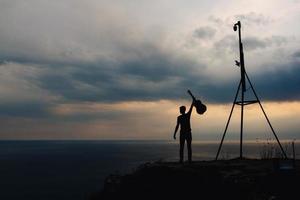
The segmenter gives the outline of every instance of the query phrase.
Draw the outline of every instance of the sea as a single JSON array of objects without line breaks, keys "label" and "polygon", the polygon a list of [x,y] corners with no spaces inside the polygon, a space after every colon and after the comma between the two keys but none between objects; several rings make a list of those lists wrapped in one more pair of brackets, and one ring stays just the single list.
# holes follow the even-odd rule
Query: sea
[{"label": "sea", "polygon": [[[0,141],[0,200],[87,200],[91,194],[101,191],[105,178],[111,174],[118,174],[122,175],[132,172],[140,165],[148,162],[163,161],[178,161],[179,146],[178,141],[145,141],[137,140],[107,141],[95,140],[97,141],[84,140],[78,141],[60,140],[56,141],[52,140],[17,141]],[[276,149],[276,143],[271,144],[267,141],[265,142],[252,141],[243,143],[243,156],[251,158],[261,158],[264,156],[270,156],[270,149]],[[219,142],[209,142],[193,141],[193,160],[211,160],[215,159],[219,144]],[[223,143],[219,159],[227,159],[234,158],[239,156],[239,143],[235,141]],[[287,151],[289,156],[293,155],[291,148],[291,141],[283,142],[283,147]],[[296,141],[295,146],[296,158],[300,158],[300,143]],[[273,156],[277,153],[274,151]]]}]

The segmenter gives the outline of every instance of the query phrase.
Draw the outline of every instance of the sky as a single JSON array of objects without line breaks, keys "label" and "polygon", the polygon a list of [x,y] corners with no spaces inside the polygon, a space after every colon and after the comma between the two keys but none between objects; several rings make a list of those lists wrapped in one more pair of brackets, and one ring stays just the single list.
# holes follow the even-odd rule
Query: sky
[{"label": "sky", "polygon": [[[116,0],[112,1],[94,0],[0,0],[0,139],[172,139],[179,106],[184,105],[189,106],[192,98],[185,92],[189,89],[208,106],[208,111],[203,115],[197,115],[195,111],[192,116],[192,126],[193,138],[197,140],[219,140],[223,132],[240,78],[240,71],[233,61],[239,59],[237,32],[232,29],[233,24],[240,20],[242,24],[242,37],[244,48],[246,70],[278,136],[283,139],[299,139],[300,92],[300,0],[294,0],[237,1],[229,0],[151,0]],[[246,106],[245,115],[245,138],[253,139],[273,138],[270,130],[258,105]],[[227,135],[229,139],[238,139],[240,109],[236,107]],[[253,95],[249,89],[246,95],[247,99],[253,99]]]}]

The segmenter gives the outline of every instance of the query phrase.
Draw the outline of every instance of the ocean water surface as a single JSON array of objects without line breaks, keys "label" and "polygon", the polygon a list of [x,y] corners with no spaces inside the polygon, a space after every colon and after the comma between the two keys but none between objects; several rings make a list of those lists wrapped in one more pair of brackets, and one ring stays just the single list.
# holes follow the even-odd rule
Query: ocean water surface
[{"label": "ocean water surface", "polygon": [[[88,199],[90,194],[101,190],[105,177],[113,173],[117,173],[124,174],[132,171],[142,163],[160,160],[169,161],[178,161],[178,141],[174,142],[170,141],[0,141],[0,199],[11,200],[20,200],[24,199],[33,200],[81,200]],[[214,159],[216,154],[219,142],[201,142],[193,141],[193,160],[210,160]],[[244,143],[244,155],[253,158],[260,158],[264,149],[264,144],[254,142]],[[239,144],[234,142],[224,143],[219,159],[224,159],[237,157],[239,153]],[[284,145],[290,155],[290,147]],[[296,142],[296,150],[300,145]]]}]

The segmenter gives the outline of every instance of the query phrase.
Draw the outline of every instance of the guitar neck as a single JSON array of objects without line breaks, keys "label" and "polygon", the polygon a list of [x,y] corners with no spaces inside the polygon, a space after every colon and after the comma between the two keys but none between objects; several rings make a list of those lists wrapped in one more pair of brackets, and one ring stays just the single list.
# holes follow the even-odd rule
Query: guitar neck
[{"label": "guitar neck", "polygon": [[190,90],[188,90],[188,92],[193,99],[193,100],[197,100],[196,99],[193,94],[192,94]]}]

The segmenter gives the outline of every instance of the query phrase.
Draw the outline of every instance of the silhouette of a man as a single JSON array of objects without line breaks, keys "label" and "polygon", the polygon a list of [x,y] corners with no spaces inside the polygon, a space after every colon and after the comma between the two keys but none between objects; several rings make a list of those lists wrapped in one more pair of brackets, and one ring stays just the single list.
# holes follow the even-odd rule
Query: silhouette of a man
[{"label": "silhouette of a man", "polygon": [[185,141],[187,141],[188,157],[188,160],[190,164],[192,160],[192,147],[191,149],[192,135],[191,130],[190,119],[194,104],[194,101],[193,101],[188,112],[186,113],[185,114],[186,108],[185,106],[181,106],[179,109],[181,114],[177,118],[177,125],[176,125],[173,138],[176,140],[176,134],[180,124],[180,163],[184,163],[183,162],[184,149]]}]

